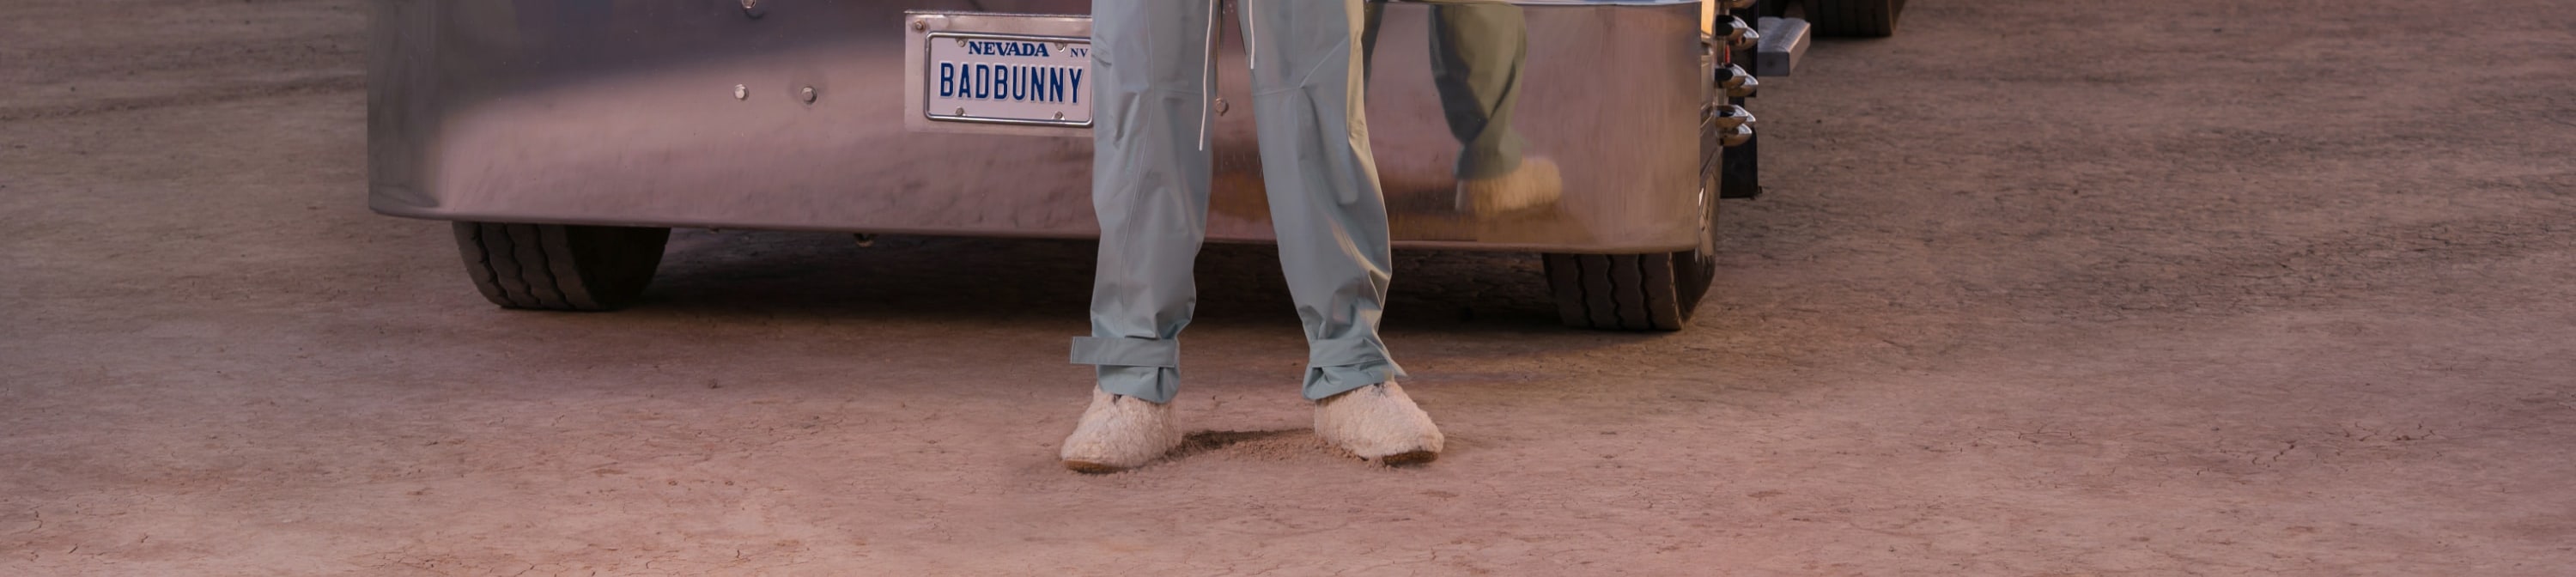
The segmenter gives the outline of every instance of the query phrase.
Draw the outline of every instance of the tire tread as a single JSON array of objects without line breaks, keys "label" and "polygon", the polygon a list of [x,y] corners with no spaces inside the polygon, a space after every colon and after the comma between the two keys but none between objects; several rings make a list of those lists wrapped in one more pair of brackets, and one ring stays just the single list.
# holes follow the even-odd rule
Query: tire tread
[{"label": "tire tread", "polygon": [[1542,259],[1561,321],[1569,326],[1602,330],[1647,331],[1675,331],[1685,328],[1700,294],[1708,286],[1683,276],[1698,274],[1701,269],[1675,266],[1693,252],[1608,255],[1578,254],[1546,254]]},{"label": "tire tread", "polygon": [[662,250],[668,239],[668,229],[537,224],[457,222],[452,227],[469,277],[487,300],[503,308],[572,311],[602,311],[620,309],[640,295],[659,263]]},{"label": "tire tread", "polygon": [[534,297],[531,289],[524,278],[515,244],[509,236],[506,225],[494,223],[479,223],[491,270],[495,279],[495,285],[503,296],[505,302],[495,303],[509,308],[540,308],[540,303]]}]

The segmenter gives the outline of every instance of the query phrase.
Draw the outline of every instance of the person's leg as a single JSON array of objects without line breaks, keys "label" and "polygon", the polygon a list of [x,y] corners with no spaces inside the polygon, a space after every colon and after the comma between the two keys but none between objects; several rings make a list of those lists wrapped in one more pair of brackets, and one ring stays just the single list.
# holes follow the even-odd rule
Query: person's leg
[{"label": "person's leg", "polygon": [[1193,262],[1204,237],[1212,158],[1202,144],[1210,7],[1204,0],[1099,0],[1094,3],[1092,87],[1095,149],[1093,201],[1101,231],[1091,311],[1092,335],[1073,339],[1072,362],[1097,366],[1097,386],[1090,406],[1060,451],[1065,466],[1083,472],[1110,472],[1144,464],[1176,447],[1182,438],[1169,406],[1179,386],[1177,337],[1190,320],[1194,305]]},{"label": "person's leg", "polygon": [[1361,0],[1252,0],[1243,9],[1249,38],[1260,43],[1252,73],[1265,182],[1285,275],[1312,348],[1304,392],[1311,400],[1402,376],[1376,333],[1390,274],[1389,224],[1366,130],[1360,60],[1354,52],[1364,20]]},{"label": "person's leg", "polygon": [[1253,86],[1265,179],[1284,272],[1309,341],[1310,357],[1301,387],[1306,398],[1318,401],[1317,431],[1329,441],[1360,456],[1394,463],[1427,461],[1436,456],[1443,439],[1435,426],[1392,381],[1403,375],[1377,334],[1392,269],[1387,215],[1366,129],[1363,48],[1367,17],[1363,0],[1250,0],[1241,5],[1248,39],[1254,42]]},{"label": "person's leg", "polygon": [[1209,11],[1205,0],[1100,0],[1094,4],[1093,86],[1095,148],[1093,202],[1101,234],[1090,315],[1092,335],[1074,339],[1073,362],[1097,365],[1100,389],[1165,404],[1178,392],[1177,339],[1191,319],[1196,295],[1191,269],[1204,237],[1212,158],[1200,141]]}]

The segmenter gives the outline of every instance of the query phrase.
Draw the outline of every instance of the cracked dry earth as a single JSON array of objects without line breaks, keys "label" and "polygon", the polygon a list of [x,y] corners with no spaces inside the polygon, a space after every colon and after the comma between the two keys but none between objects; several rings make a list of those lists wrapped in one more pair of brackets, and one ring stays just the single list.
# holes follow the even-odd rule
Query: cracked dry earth
[{"label": "cracked dry earth", "polygon": [[1091,246],[1083,242],[892,238],[864,250],[830,234],[682,231],[646,305],[609,315],[496,311],[469,287],[444,224],[377,217],[363,209],[363,4],[353,0],[13,0],[0,4],[0,323],[0,575],[2357,575],[2548,576],[2576,574],[2576,65],[2576,5],[2554,0],[2400,1],[1915,1],[1899,39],[1818,44],[1801,75],[1769,84],[1763,99],[1771,196],[1726,205],[1723,272],[1697,325],[1682,334],[1611,334],[1557,329],[1531,256],[1403,253],[1387,335],[1417,379],[1406,384],[1451,434],[1450,454],[1424,469],[1383,470],[1334,455],[1312,439],[1294,386],[1302,351],[1274,259],[1260,246],[1211,247],[1181,410],[1197,436],[1176,458],[1127,474],[1080,477],[1050,459],[1084,403],[1087,369],[1063,363],[1066,338],[1082,331]]}]

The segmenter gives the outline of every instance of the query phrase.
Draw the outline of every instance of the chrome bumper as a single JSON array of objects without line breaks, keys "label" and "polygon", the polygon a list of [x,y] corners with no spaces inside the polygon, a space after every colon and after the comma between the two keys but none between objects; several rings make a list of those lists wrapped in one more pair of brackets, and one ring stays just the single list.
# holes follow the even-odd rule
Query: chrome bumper
[{"label": "chrome bumper", "polygon": [[[973,236],[1091,237],[1097,234],[1089,196],[1089,139],[908,130],[905,87],[906,10],[1087,14],[1083,0],[757,0],[757,10],[742,10],[739,1],[375,0],[370,67],[370,206],[384,215],[451,220],[813,230]],[[1398,246],[1560,252],[1638,253],[1689,249],[1699,245],[1705,162],[1715,155],[1701,111],[1711,102],[1699,0],[1555,1],[1524,1],[1530,44],[1518,125],[1530,141],[1530,154],[1556,159],[1567,181],[1564,202],[1553,213],[1483,221],[1455,211],[1450,171],[1458,146],[1445,126],[1431,77],[1424,5],[1390,5],[1380,32],[1368,113]],[[1228,47],[1218,92],[1236,108],[1213,126],[1217,177],[1208,232],[1210,240],[1260,242],[1270,239],[1239,44]]]}]

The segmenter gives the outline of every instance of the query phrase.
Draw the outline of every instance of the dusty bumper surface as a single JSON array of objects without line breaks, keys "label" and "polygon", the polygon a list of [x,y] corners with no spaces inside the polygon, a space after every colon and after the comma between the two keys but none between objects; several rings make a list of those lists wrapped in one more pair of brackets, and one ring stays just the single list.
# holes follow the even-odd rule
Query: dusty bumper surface
[{"label": "dusty bumper surface", "polygon": [[[963,10],[966,2],[769,2],[757,20],[722,2],[642,10],[647,2],[603,3],[596,10],[530,3],[392,1],[370,3],[376,29],[371,81],[371,205],[381,213],[422,218],[1079,238],[1097,235],[1089,204],[1090,145],[1085,139],[914,132],[906,130],[905,66],[904,9]],[[1564,165],[1568,194],[1555,210],[1486,221],[1457,212],[1450,171],[1457,152],[1431,81],[1425,5],[1391,6],[1380,34],[1369,115],[1399,245],[1596,252],[1654,252],[1697,247],[1701,147],[1699,113],[1705,94],[1696,2],[1527,4],[1529,48],[1518,123],[1536,154]],[[1238,38],[1229,38],[1218,94],[1236,109],[1215,121],[1218,178],[1209,238],[1252,242],[1270,238]],[[1086,3],[1035,1],[984,10],[1085,14]]]}]

